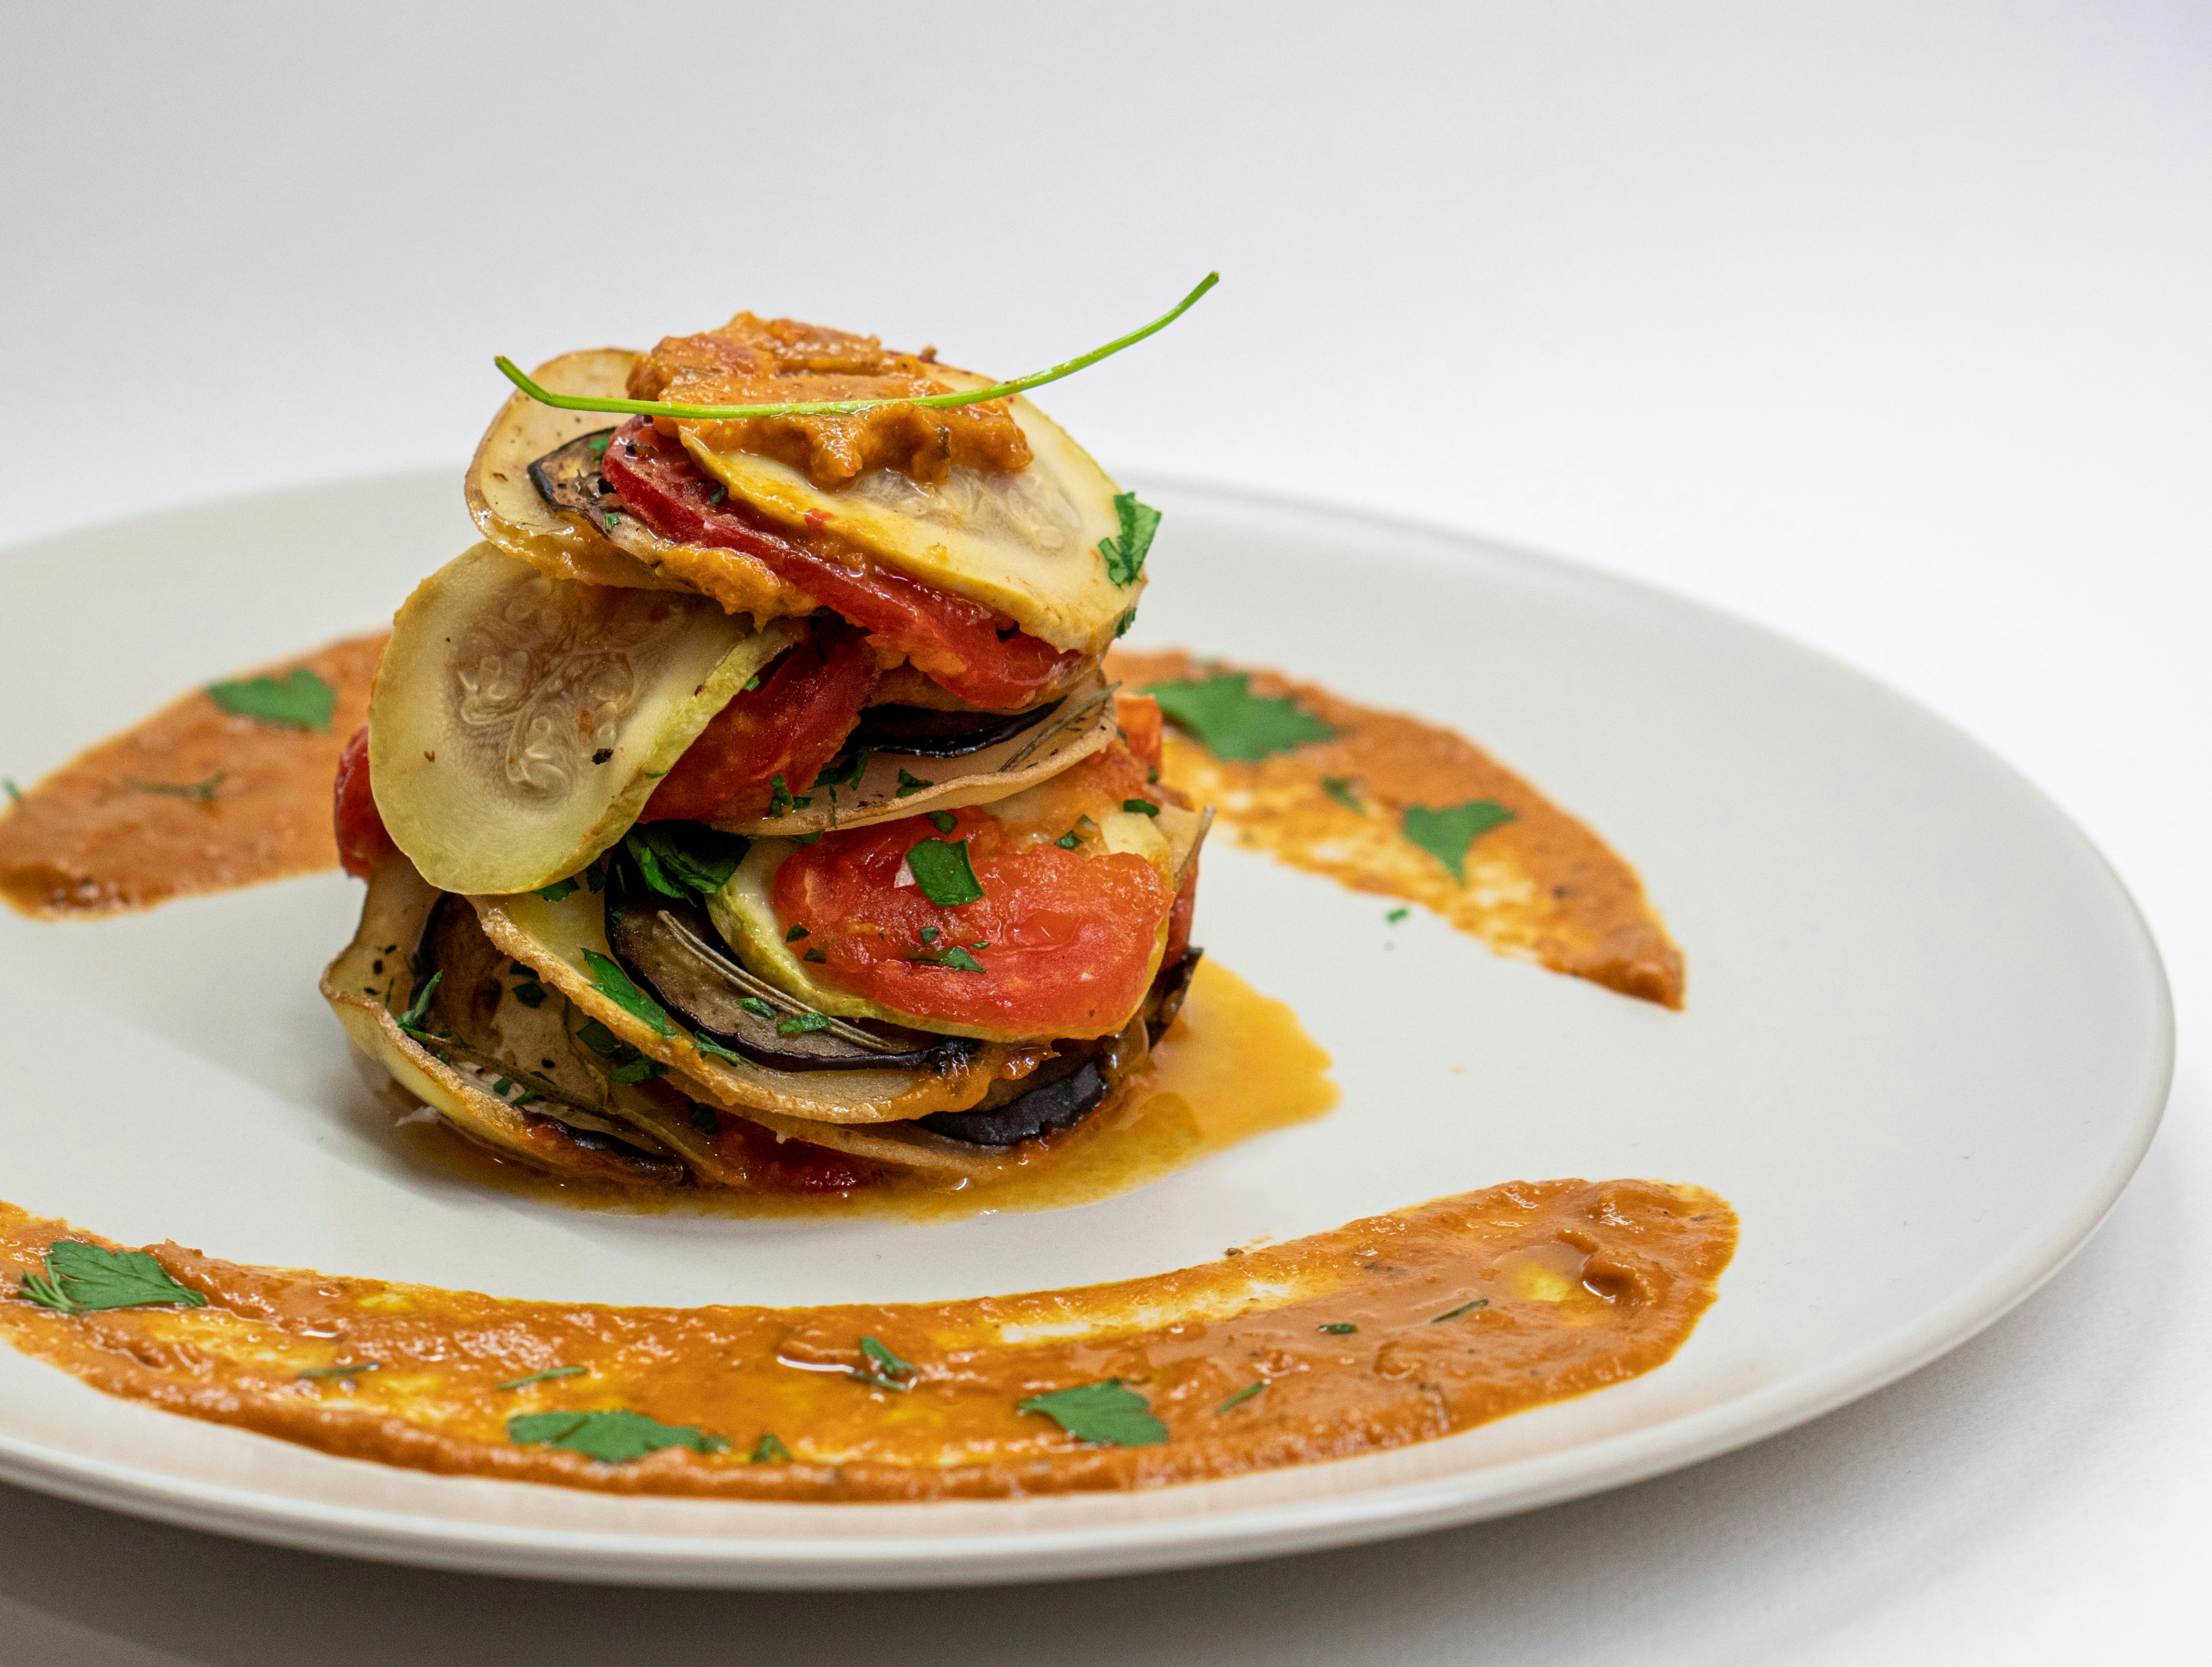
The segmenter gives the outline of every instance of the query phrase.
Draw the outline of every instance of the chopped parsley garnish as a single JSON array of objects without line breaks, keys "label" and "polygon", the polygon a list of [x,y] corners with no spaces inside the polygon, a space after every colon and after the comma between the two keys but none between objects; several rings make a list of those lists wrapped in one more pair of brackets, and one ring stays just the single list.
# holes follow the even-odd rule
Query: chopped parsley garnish
[{"label": "chopped parsley garnish", "polygon": [[862,745],[841,763],[836,762],[822,770],[816,777],[815,785],[834,787],[857,787],[866,770],[872,756],[872,749]]},{"label": "chopped parsley garnish", "polygon": [[612,435],[611,432],[593,435],[587,443],[587,449],[593,457],[604,457]]},{"label": "chopped parsley garnish", "polygon": [[851,1371],[854,1378],[873,1386],[903,1392],[910,1391],[919,1376],[919,1367],[896,1356],[876,1336],[864,1335],[859,1342],[866,1364]]},{"label": "chopped parsley garnish", "polygon": [[1048,1415],[1077,1440],[1123,1446],[1164,1445],[1170,1439],[1167,1427],[1150,1410],[1150,1403],[1141,1396],[1124,1387],[1119,1378],[1029,1397],[1019,1402],[1018,1411]]},{"label": "chopped parsley garnish", "polygon": [[1365,806],[1351,790],[1349,778],[1324,775],[1321,779],[1321,784],[1325,793],[1333,800],[1356,813],[1365,814]]},{"label": "chopped parsley garnish", "polygon": [[940,930],[937,927],[928,926],[921,928],[919,934],[920,941],[926,946],[933,943],[940,935]]},{"label": "chopped parsley garnish", "polygon": [[511,993],[516,1000],[527,1007],[536,1009],[543,1004],[547,994],[543,984],[534,978],[514,985]]},{"label": "chopped parsley garnish", "polygon": [[605,530],[610,532],[617,529],[619,523],[619,516],[615,512],[606,512],[603,518]]},{"label": "chopped parsley garnish", "polygon": [[1124,636],[1134,624],[1137,615],[1137,609],[1133,606],[1123,612],[1116,621],[1115,634],[1117,640]]},{"label": "chopped parsley garnish", "polygon": [[694,1128],[700,1133],[710,1136],[719,1135],[720,1126],[719,1112],[714,1108],[695,1101],[690,1103],[690,1116]]},{"label": "chopped parsley garnish", "polygon": [[802,940],[810,935],[808,928],[802,924],[794,924],[787,929],[784,936],[784,942],[787,944]]},{"label": "chopped parsley garnish", "polygon": [[294,669],[283,680],[266,676],[209,684],[204,692],[225,713],[248,717],[271,725],[317,733],[330,732],[337,699],[335,688],[303,666]]},{"label": "chopped parsley garnish", "polygon": [[403,1031],[419,1037],[426,1034],[425,1021],[432,995],[442,977],[442,971],[434,971],[416,989],[410,1007],[398,1017],[396,1022]]},{"label": "chopped parsley garnish", "polygon": [[615,961],[588,948],[579,952],[592,976],[592,986],[596,991],[665,1037],[675,1032],[666,1013],[657,1001],[640,989]]},{"label": "chopped parsley garnish", "polygon": [[21,802],[25,795],[17,783],[10,777],[0,777],[0,788],[3,788],[11,803]]},{"label": "chopped parsley garnish", "polygon": [[830,1027],[831,1020],[823,1013],[809,1012],[785,1019],[776,1025],[778,1036],[792,1036],[826,1031]]},{"label": "chopped parsley garnish", "polygon": [[1077,849],[1080,843],[1080,838],[1075,830],[1072,830],[1054,842],[1054,845],[1060,849],[1071,850]]},{"label": "chopped parsley garnish", "polygon": [[1488,1299],[1477,1299],[1431,1318],[1429,1323],[1437,1323],[1454,1319],[1471,1311],[1489,1306]]},{"label": "chopped parsley garnish", "polygon": [[58,1240],[47,1248],[42,1271],[24,1274],[17,1294],[25,1300],[66,1314],[135,1306],[173,1304],[195,1307],[206,1305],[205,1295],[175,1281],[150,1253],[111,1250],[79,1241]]},{"label": "chopped parsley garnish", "polygon": [[1359,1329],[1356,1323],[1346,1322],[1323,1323],[1317,1328],[1322,1333],[1331,1335],[1348,1335],[1356,1333]]},{"label": "chopped parsley garnish", "polygon": [[940,834],[951,833],[957,824],[957,818],[950,812],[942,810],[927,812],[928,818]]},{"label": "chopped parsley garnish", "polygon": [[692,1427],[668,1426],[627,1408],[605,1410],[546,1412],[514,1415],[507,1422],[510,1439],[519,1445],[543,1445],[576,1453],[610,1465],[631,1462],[663,1449],[683,1446],[703,1454],[724,1451],[728,1443]]},{"label": "chopped parsley garnish", "polygon": [[781,817],[794,807],[804,806],[811,803],[811,799],[795,798],[790,791],[784,775],[778,773],[771,776],[772,793],[769,812],[770,816]]},{"label": "chopped parsley garnish", "polygon": [[623,849],[651,889],[682,902],[709,896],[720,890],[749,852],[750,840],[698,823],[671,821],[635,825],[624,836]]},{"label": "chopped parsley garnish", "polygon": [[706,1056],[732,1064],[746,1063],[742,1056],[729,1049],[702,1031],[691,1034],[687,1038],[697,1052]]},{"label": "chopped parsley garnish", "polygon": [[1465,864],[1469,845],[1483,834],[1515,819],[1515,813],[1493,800],[1477,800],[1450,807],[1434,808],[1415,806],[1406,808],[1402,824],[1405,838],[1442,861],[1459,884],[1466,883]]},{"label": "chopped parsley garnish", "polygon": [[774,1019],[777,1011],[765,1001],[755,996],[746,996],[738,1001],[738,1005],[745,1011],[763,1019]]},{"label": "chopped parsley garnish", "polygon": [[954,907],[981,900],[985,894],[973,872],[967,839],[953,842],[925,838],[909,849],[906,861],[920,890],[929,902],[939,907]]},{"label": "chopped parsley garnish", "polygon": [[924,954],[911,958],[913,964],[942,966],[967,972],[983,973],[988,970],[966,950],[953,945],[939,954]]},{"label": "chopped parsley garnish", "polygon": [[499,1384],[495,1386],[499,1390],[513,1390],[532,1384],[586,1373],[587,1368],[579,1366],[558,1366]]},{"label": "chopped parsley garnish", "polygon": [[561,879],[538,891],[537,895],[549,903],[560,903],[579,890],[579,881],[574,877]]},{"label": "chopped parsley garnish", "polygon": [[786,1445],[772,1432],[763,1433],[750,1456],[750,1463],[792,1462],[795,1457]]},{"label": "chopped parsley garnish", "polygon": [[1401,922],[1409,916],[1411,910],[1406,907],[1399,907],[1388,911],[1385,916],[1386,923],[1394,925]]},{"label": "chopped parsley garnish", "polygon": [[1098,547],[1109,577],[1117,587],[1127,587],[1138,579],[1162,518],[1161,512],[1142,503],[1133,491],[1119,494],[1113,499],[1120,526],[1119,535],[1103,539]]},{"label": "chopped parsley garnish", "polygon": [[805,952],[802,958],[805,962],[813,964],[825,964],[828,958],[825,952],[818,948],[811,948]]},{"label": "chopped parsley garnish", "polygon": [[[757,691],[761,685],[762,679],[760,674],[757,672],[749,678],[742,688],[742,692],[751,692]],[[720,502],[719,497],[709,502]]]},{"label": "chopped parsley garnish", "polygon": [[221,784],[228,778],[228,772],[217,771],[202,782],[192,783],[176,783],[128,779],[125,785],[131,790],[153,794],[172,796],[203,803],[213,800]]},{"label": "chopped parsley garnish", "polygon": [[1261,697],[1251,694],[1248,672],[1217,672],[1202,681],[1157,683],[1143,691],[1155,697],[1165,715],[1222,759],[1251,763],[1307,743],[1329,740],[1337,733],[1334,727],[1306,711],[1289,697]]},{"label": "chopped parsley garnish", "polygon": [[295,1374],[296,1378],[301,1380],[314,1380],[343,1378],[382,1370],[382,1362],[369,1360],[303,1370]]},{"label": "chopped parsley garnish", "polygon": [[1218,1405],[1215,1410],[1217,1415],[1227,1413],[1255,1397],[1268,1386],[1266,1379],[1254,1383],[1237,1391]]},{"label": "chopped parsley garnish", "polygon": [[902,798],[932,787],[933,783],[914,776],[905,769],[902,768],[897,772],[897,787],[895,797]]},{"label": "chopped parsley garnish", "polygon": [[1160,805],[1149,800],[1139,798],[1123,800],[1122,808],[1125,812],[1140,813],[1156,818],[1160,812]]},{"label": "chopped parsley garnish", "polygon": [[667,1074],[670,1068],[623,1041],[597,1019],[587,1019],[576,1030],[577,1039],[593,1053],[608,1061],[611,1068],[606,1074],[612,1081],[632,1085]]}]

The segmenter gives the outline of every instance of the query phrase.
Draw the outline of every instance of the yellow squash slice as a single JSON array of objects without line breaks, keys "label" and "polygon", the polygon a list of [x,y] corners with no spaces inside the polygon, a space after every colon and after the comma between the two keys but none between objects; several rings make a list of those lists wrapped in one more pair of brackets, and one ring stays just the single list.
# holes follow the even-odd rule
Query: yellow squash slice
[{"label": "yellow squash slice", "polygon": [[571,874],[613,844],[633,823],[655,784],[720,708],[804,627],[782,620],[760,632],[704,597],[558,581],[486,544],[476,546],[423,581],[398,612],[369,705],[371,776],[379,811],[392,837],[434,887],[467,893],[514,893],[543,887]]}]

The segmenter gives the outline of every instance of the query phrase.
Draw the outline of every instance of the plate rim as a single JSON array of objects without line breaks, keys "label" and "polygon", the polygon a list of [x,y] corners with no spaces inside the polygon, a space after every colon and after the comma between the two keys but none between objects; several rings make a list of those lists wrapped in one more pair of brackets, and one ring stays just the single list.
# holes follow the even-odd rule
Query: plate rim
[{"label": "plate rim", "polygon": [[[2002,1266],[1905,1329],[1826,1367],[1643,1427],[1455,1474],[1308,1498],[1111,1524],[851,1541],[586,1530],[451,1519],[274,1494],[234,1484],[167,1475],[0,1433],[0,1479],[67,1500],[205,1531],[370,1561],[598,1584],[744,1589],[870,1589],[1022,1584],[1211,1566],[1372,1542],[1499,1518],[1632,1484],[1729,1452],[1816,1419],[1896,1382],[1975,1336],[2030,1297],[2087,1244],[2133,1177],[2159,1129],[2171,1093],[2178,1043],[2171,985],[2159,947],[2139,903],[2110,859],[2060,803],[1996,751],[1944,715],[1826,651],[1729,609],[1640,579],[1454,526],[1326,501],[1147,469],[1138,479],[1233,518],[1272,514],[1340,530],[1379,531],[1574,587],[1689,611],[1783,644],[1942,733],[2027,794],[2070,837],[2111,890],[2153,993],[2151,1065],[2124,1141],[2062,1220]],[[449,469],[408,468],[244,491],[82,524],[0,548],[0,565],[88,535],[115,537],[183,516],[377,485],[449,479]],[[823,1503],[769,1507],[812,1512],[866,1507]],[[1178,1494],[1233,1485],[1231,1481],[1182,1483]],[[532,1484],[469,1479],[481,1486],[526,1490]]]}]

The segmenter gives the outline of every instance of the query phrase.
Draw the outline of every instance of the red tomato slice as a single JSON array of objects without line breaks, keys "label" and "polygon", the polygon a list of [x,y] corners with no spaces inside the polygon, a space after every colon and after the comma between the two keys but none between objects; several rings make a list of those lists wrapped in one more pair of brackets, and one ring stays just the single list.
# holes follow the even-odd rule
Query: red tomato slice
[{"label": "red tomato slice", "polygon": [[1073,674],[1086,658],[1009,628],[1002,636],[998,618],[988,607],[920,581],[829,535],[798,535],[732,496],[702,472],[676,439],[662,436],[648,419],[637,417],[623,423],[607,448],[601,470],[618,491],[620,502],[657,535],[667,540],[736,550],[758,558],[782,578],[868,631],[949,691],[978,707],[1002,711],[1032,705],[1044,689]]},{"label": "red tomato slice", "polygon": [[772,805],[774,778],[781,775],[789,793],[803,793],[842,748],[882,673],[860,636],[833,623],[786,654],[757,689],[738,695],[715,715],[653,791],[638,818],[741,821],[764,814]]},{"label": "red tomato slice", "polygon": [[347,873],[368,879],[377,861],[396,848],[383,823],[372,794],[368,749],[368,727],[364,724],[351,737],[341,757],[334,783],[334,830],[343,867]]},{"label": "red tomato slice", "polygon": [[870,1179],[871,1167],[860,1159],[802,1141],[780,1138],[775,1132],[732,1114],[717,1112],[719,1128],[713,1140],[717,1157],[741,1172],[749,1189],[760,1191],[810,1194],[852,1189]]},{"label": "red tomato slice", "polygon": [[[806,948],[824,958],[810,970],[827,983],[906,1014],[980,1027],[1001,1035],[1076,1037],[1109,1034],[1122,1027],[1144,996],[1174,892],[1152,864],[1133,853],[1090,855],[1054,844],[1065,825],[1009,824],[973,806],[951,813],[949,830],[927,815],[828,834],[815,845],[797,849],[778,868],[772,891],[780,925],[807,927]],[[964,844],[983,897],[954,907],[933,903],[910,879],[901,884],[908,852],[925,839]],[[1136,776],[1125,754],[1115,752],[1099,782]],[[1108,786],[1117,810],[1123,786]],[[963,970],[962,956],[982,969]]]}]

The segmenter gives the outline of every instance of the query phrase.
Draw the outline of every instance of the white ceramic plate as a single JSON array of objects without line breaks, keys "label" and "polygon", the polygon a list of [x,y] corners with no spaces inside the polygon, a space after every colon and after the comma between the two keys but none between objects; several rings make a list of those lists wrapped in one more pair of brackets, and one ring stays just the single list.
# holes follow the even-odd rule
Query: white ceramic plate
[{"label": "white ceramic plate", "polygon": [[[1218,843],[1207,861],[1200,938],[1218,958],[1295,1007],[1335,1059],[1343,1105],[1134,1193],[1076,1210],[919,1226],[585,1215],[478,1192],[409,1155],[313,990],[319,968],[351,933],[359,887],[325,875],[93,924],[37,924],[0,913],[0,1197],[133,1243],[172,1237],[224,1256],[544,1298],[654,1304],[933,1299],[1112,1280],[1199,1262],[1262,1235],[1285,1239],[1433,1196],[1522,1177],[1650,1176],[1714,1187],[1741,1210],[1742,1244],[1715,1308],[1674,1362],[1639,1381],[1444,1440],[1376,1457],[1148,1494],[921,1506],[791,1506],[628,1498],[383,1469],[125,1404],[0,1348],[0,1475],[75,1498],[206,1528],[362,1556],[575,1579],[729,1585],[955,1584],[1097,1573],[1243,1558],[1406,1533],[1589,1494],[1720,1452],[1816,1415],[1911,1371],[1985,1325],[2054,1272],[2112,1205],[2154,1133],[2171,1073],[2171,1013],[2156,952],[2123,888],[2075,828],[2017,776],[1942,722],[1855,674],[1736,621],[1585,571],[1447,534],[1188,488],[1148,491],[1168,512],[1138,638],[1272,665],[1461,728],[1592,824],[1639,868],[1689,958],[1689,1010],[1678,1015],[1490,954],[1425,914],[1389,927],[1386,903]],[[467,537],[455,471],[258,497],[80,533],[0,557],[0,708],[9,718],[1,770],[26,780],[209,677],[372,627]]]}]

